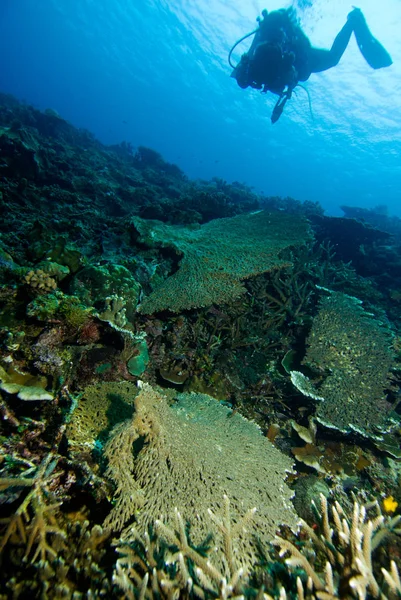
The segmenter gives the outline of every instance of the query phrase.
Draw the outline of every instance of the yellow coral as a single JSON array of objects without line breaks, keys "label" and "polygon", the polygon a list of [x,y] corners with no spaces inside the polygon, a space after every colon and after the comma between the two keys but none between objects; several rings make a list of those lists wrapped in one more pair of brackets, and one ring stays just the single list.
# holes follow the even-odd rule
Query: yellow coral
[{"label": "yellow coral", "polygon": [[398,502],[394,500],[393,496],[387,496],[383,501],[383,508],[386,513],[391,513],[395,512],[398,506]]}]

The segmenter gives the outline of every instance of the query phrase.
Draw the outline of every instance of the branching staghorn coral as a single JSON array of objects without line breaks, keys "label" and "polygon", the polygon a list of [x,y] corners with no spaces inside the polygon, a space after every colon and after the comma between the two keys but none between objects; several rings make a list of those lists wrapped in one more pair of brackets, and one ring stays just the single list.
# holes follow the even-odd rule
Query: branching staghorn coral
[{"label": "branching staghorn coral", "polygon": [[61,485],[72,475],[64,470],[60,456],[54,451],[50,451],[39,466],[20,459],[17,466],[19,470],[25,461],[25,470],[18,476],[0,477],[0,491],[4,497],[3,510],[4,515],[6,501],[17,507],[11,515],[0,519],[0,548],[2,571],[0,598],[21,598],[25,597],[49,599],[60,598],[103,597],[112,598],[111,589],[110,557],[112,553],[109,537],[111,532],[97,524],[91,524],[86,518],[88,514],[85,506],[74,512],[62,511],[61,506],[68,496],[60,493]]},{"label": "branching staghorn coral", "polygon": [[[48,559],[53,559],[58,555],[54,545],[55,540],[59,548],[66,536],[65,531],[59,527],[56,514],[61,502],[57,500],[48,488],[50,478],[58,475],[53,473],[59,459],[53,453],[49,453],[45,458],[35,474],[31,477],[5,478],[0,478],[0,492],[13,488],[31,488],[14,514],[7,518],[0,518],[0,524],[5,526],[0,543],[0,553],[2,552],[12,536],[17,535],[26,548],[24,559],[34,563],[39,558],[43,563]],[[36,545],[32,556],[30,556]]]},{"label": "branching staghorn coral", "polygon": [[[144,599],[197,598],[206,599],[217,598],[226,599],[251,597],[263,600],[349,600],[353,599],[362,600],[376,598],[396,600],[401,594],[401,582],[396,562],[392,559],[388,570],[374,564],[373,554],[391,533],[400,534],[399,523],[401,516],[390,518],[382,515],[377,501],[365,506],[355,502],[352,514],[348,515],[337,502],[330,510],[326,499],[322,494],[320,512],[315,508],[317,521],[315,529],[301,520],[302,540],[308,537],[299,547],[287,539],[276,537],[272,544],[279,547],[280,556],[291,555],[285,560],[288,576],[283,578],[287,584],[272,581],[261,583],[261,572],[256,561],[252,566],[250,579],[247,572],[242,568],[235,552],[237,537],[243,529],[250,534],[250,525],[257,511],[251,509],[235,523],[231,519],[229,498],[225,495],[221,516],[213,513],[209,533],[201,544],[195,545],[191,538],[191,523],[186,523],[179,512],[175,510],[173,523],[167,525],[163,519],[156,520],[142,536],[135,527],[130,530],[130,535],[116,543],[119,555],[112,580],[123,592],[128,600]],[[221,531],[220,546],[223,562],[216,562],[216,554],[213,550],[217,531]],[[274,565],[264,556],[262,560],[269,572]],[[281,579],[285,573],[276,570]]]},{"label": "branching staghorn coral", "polygon": [[[179,512],[175,509],[173,526],[166,525],[162,520],[156,520],[155,525],[141,536],[134,528],[130,532],[130,540],[121,540],[117,545],[117,550],[121,556],[117,560],[113,580],[124,592],[127,599],[132,600],[136,598],[135,591],[143,598],[184,598],[188,597],[232,599],[241,597],[242,592],[249,587],[247,573],[243,568],[238,566],[239,562],[235,554],[235,542],[239,534],[246,531],[256,512],[256,508],[250,510],[235,523],[231,519],[229,498],[224,496],[223,517],[208,511],[214,524],[213,531],[219,530],[223,534],[221,552],[224,558],[224,565],[223,569],[213,561],[213,535],[207,536],[201,545],[195,546],[191,540],[191,530]],[[260,600],[271,598],[260,590]]]},{"label": "branching staghorn coral", "polygon": [[[382,515],[378,503],[374,502],[369,505],[362,505],[355,500],[352,516],[347,515],[339,503],[335,502],[330,511],[326,497],[321,493],[321,508],[320,512],[315,508],[317,523],[316,530],[301,519],[300,524],[303,531],[309,538],[309,545],[313,552],[307,552],[307,547],[303,547],[302,552],[289,540],[277,536],[272,543],[278,547],[281,556],[289,555],[284,562],[290,567],[301,568],[306,574],[306,589],[299,576],[296,583],[299,599],[333,600],[345,598],[363,600],[367,598],[387,598],[383,594],[383,588],[387,586],[394,597],[401,591],[397,567],[393,560],[390,566],[390,571],[381,568],[382,580],[378,581],[372,562],[372,554],[390,533],[401,534],[399,526],[401,515],[386,517]],[[325,558],[324,572],[316,566],[322,559],[312,561],[311,556]],[[279,598],[287,598],[286,593],[282,590]],[[373,515],[369,517],[371,510]]]},{"label": "branching staghorn coral", "polygon": [[191,227],[167,225],[158,221],[146,221],[137,217],[132,218],[132,223],[140,235],[140,241],[152,247],[172,248],[181,258],[178,271],[171,275],[148,296],[140,305],[140,312],[148,314],[164,310],[179,312],[187,309],[229,302],[245,292],[244,280],[259,274],[292,265],[280,257],[280,252],[289,247],[302,245],[310,237],[308,225],[304,219],[283,213],[270,213],[266,210],[254,213],[228,218],[216,219],[201,226]]}]

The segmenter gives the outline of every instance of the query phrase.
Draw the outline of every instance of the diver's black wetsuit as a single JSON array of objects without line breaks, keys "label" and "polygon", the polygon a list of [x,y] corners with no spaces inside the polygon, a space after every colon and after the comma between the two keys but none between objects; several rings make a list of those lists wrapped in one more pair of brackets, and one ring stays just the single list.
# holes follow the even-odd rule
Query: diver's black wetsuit
[{"label": "diver's black wetsuit", "polygon": [[243,56],[240,63],[234,71],[233,75],[237,80],[240,86],[245,88],[249,86],[281,94],[285,86],[295,87],[297,81],[306,81],[312,73],[324,71],[337,65],[346,49],[353,31],[352,21],[348,20],[335,39],[330,50],[314,48],[296,21],[291,9],[282,9],[268,13],[265,10],[248,53]]},{"label": "diver's black wetsuit", "polygon": [[272,122],[279,118],[286,100],[290,98],[292,91],[300,81],[306,81],[312,73],[322,72],[337,65],[345,51],[354,32],[360,50],[369,65],[375,69],[390,66],[392,62],[391,57],[380,43],[372,35],[360,10],[355,8],[348,16],[346,23],[337,35],[330,50],[314,48],[300,27],[292,9],[282,9],[268,13],[264,10],[249,51],[243,55],[240,62],[231,73],[241,88],[252,87],[266,92],[270,91],[286,98]]}]

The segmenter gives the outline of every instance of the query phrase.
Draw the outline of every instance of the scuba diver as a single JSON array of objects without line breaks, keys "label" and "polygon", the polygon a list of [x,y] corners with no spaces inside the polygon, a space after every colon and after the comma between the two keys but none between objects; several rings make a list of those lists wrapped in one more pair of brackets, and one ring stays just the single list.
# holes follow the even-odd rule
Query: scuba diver
[{"label": "scuba diver", "polygon": [[[311,74],[327,70],[337,65],[346,49],[353,31],[360,51],[367,62],[374,70],[392,65],[391,56],[376,38],[371,34],[361,10],[355,7],[349,14],[346,23],[337,35],[330,50],[315,48],[299,26],[293,8],[270,11],[262,10],[262,18],[258,18],[259,25],[257,29],[241,38],[231,49],[228,59],[233,70],[231,77],[235,78],[239,86],[244,89],[250,86],[265,93],[269,91],[280,96],[271,115],[272,124],[280,118],[286,103],[290,98],[295,87],[309,78]],[[242,55],[240,62],[236,66],[231,63],[231,55],[236,46],[245,39],[256,34],[248,52]]]}]

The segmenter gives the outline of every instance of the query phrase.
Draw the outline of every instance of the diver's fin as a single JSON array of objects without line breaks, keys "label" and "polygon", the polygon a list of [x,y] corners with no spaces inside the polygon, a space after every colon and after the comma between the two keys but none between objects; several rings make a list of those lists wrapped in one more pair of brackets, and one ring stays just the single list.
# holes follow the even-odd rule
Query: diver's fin
[{"label": "diver's fin", "polygon": [[390,55],[380,42],[373,36],[368,27],[364,15],[360,9],[355,8],[348,16],[348,18],[352,23],[357,43],[360,50],[367,63],[374,69],[378,69],[390,66],[393,62]]}]

